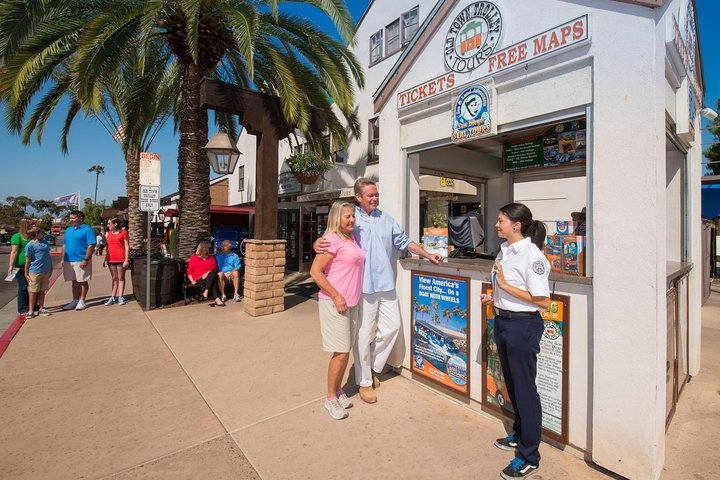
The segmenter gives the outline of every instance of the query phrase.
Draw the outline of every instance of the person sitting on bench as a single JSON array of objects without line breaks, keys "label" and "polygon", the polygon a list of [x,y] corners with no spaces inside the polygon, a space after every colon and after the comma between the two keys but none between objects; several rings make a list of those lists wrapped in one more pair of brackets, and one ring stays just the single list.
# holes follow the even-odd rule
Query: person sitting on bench
[{"label": "person sitting on bench", "polygon": [[199,285],[204,288],[202,295],[206,301],[211,293],[215,299],[215,303],[210,306],[226,306],[220,297],[217,282],[217,266],[215,257],[210,254],[210,243],[207,241],[200,241],[197,247],[196,252],[189,260],[187,266],[187,276],[191,285]]},{"label": "person sitting on bench", "polygon": [[218,281],[219,289],[222,295],[222,301],[226,301],[225,288],[225,280],[232,280],[234,292],[233,298],[236,303],[240,301],[239,289],[241,262],[239,256],[235,253],[231,251],[232,245],[229,240],[223,240],[221,247],[221,252],[215,255],[218,271]]}]

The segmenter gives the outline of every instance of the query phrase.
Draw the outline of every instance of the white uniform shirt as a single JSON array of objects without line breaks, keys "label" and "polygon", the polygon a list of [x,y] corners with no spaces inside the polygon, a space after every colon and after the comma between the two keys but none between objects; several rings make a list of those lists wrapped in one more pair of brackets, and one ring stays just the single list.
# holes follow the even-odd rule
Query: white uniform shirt
[{"label": "white uniform shirt", "polygon": [[[505,241],[501,246],[501,250],[498,258],[501,264],[506,282],[515,287],[527,291],[533,296],[550,297],[548,277],[550,270],[550,263],[534,243],[527,237],[510,245]],[[492,274],[494,305],[501,309],[516,312],[539,311],[543,309],[535,305],[521,300],[496,285],[496,273]]]}]

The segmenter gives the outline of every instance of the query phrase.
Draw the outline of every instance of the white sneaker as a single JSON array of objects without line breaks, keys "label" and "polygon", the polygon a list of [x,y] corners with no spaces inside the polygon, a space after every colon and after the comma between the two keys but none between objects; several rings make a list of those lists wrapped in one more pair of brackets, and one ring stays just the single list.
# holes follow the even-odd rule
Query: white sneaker
[{"label": "white sneaker", "polygon": [[118,303],[115,297],[110,297],[106,303],[103,305],[108,306],[110,306],[115,304]]},{"label": "white sneaker", "polygon": [[221,297],[221,300],[224,304],[227,300],[227,298],[225,294],[224,293]]},{"label": "white sneaker", "polygon": [[233,298],[235,302],[240,302],[241,300],[241,298],[239,294],[235,294]]},{"label": "white sneaker", "polygon": [[339,405],[345,409],[350,409],[353,405],[352,401],[349,399],[345,392],[341,389],[339,389],[336,393],[337,398]]},{"label": "white sneaker", "polygon": [[326,399],[324,403],[325,408],[329,411],[330,415],[335,419],[340,420],[345,418],[349,415],[347,411],[340,405],[337,398],[336,399],[330,400]]},{"label": "white sneaker", "polygon": [[68,303],[61,308],[64,310],[70,310],[75,309],[78,304],[78,300],[72,300],[72,301]]},{"label": "white sneaker", "polygon": [[126,303],[126,301],[124,297],[122,296],[120,296],[117,301],[118,305],[125,305]]},{"label": "white sneaker", "polygon": [[76,311],[83,310],[86,308],[86,305],[84,301],[83,300],[79,300],[75,308]]},{"label": "white sneaker", "polygon": [[33,311],[29,311],[25,313],[25,318],[27,319],[36,317],[38,314],[38,313]]},{"label": "white sneaker", "polygon": [[46,308],[41,308],[38,313],[39,313],[40,316],[48,316],[52,315],[51,311],[50,313]]}]

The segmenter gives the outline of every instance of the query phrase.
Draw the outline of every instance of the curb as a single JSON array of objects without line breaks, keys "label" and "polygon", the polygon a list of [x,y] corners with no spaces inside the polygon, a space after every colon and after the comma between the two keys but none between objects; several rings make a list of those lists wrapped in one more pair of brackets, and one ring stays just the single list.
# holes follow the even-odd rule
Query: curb
[{"label": "curb", "polygon": [[[0,338],[0,358],[1,358],[20,329],[27,320],[24,314],[20,314],[6,330]],[[48,291],[54,285],[55,281],[59,278],[63,271],[59,270],[50,278]]]}]

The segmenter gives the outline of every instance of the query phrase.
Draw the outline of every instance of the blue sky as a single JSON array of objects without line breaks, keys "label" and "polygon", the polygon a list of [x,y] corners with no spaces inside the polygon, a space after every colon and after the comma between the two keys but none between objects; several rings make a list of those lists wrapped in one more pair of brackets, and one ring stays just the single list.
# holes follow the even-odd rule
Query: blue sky
[{"label": "blue sky", "polygon": [[[90,166],[97,164],[105,166],[105,174],[100,176],[98,198],[108,203],[125,192],[125,164],[119,147],[101,125],[92,118],[77,118],[69,135],[69,153],[66,157],[59,150],[60,133],[66,109],[60,107],[45,129],[42,145],[38,145],[34,138],[30,146],[23,146],[18,137],[11,135],[4,127],[0,126],[0,164],[2,168],[0,179],[0,202],[4,202],[7,196],[25,195],[33,199],[51,199],[63,194],[79,191],[83,197],[93,197],[96,175],[87,171]],[[720,3],[716,0],[697,0],[700,37],[703,57],[706,88],[705,104],[713,109],[717,107],[716,101],[720,96],[720,40],[714,30],[720,15]],[[165,195],[177,190],[177,155],[178,139],[170,122],[157,137],[151,150],[161,155],[162,165],[161,192]],[[356,23],[360,18],[370,0],[348,0],[348,5]],[[299,6],[295,9],[304,14],[313,15],[313,8]],[[327,21],[319,25],[330,30],[332,25]],[[706,135],[702,143],[712,142],[712,136]],[[703,119],[703,126],[707,126],[707,121]]]}]

